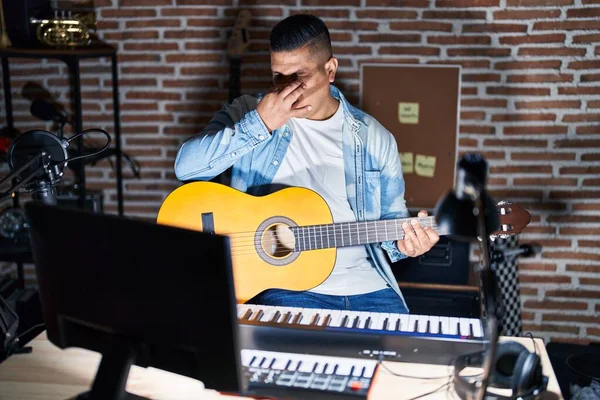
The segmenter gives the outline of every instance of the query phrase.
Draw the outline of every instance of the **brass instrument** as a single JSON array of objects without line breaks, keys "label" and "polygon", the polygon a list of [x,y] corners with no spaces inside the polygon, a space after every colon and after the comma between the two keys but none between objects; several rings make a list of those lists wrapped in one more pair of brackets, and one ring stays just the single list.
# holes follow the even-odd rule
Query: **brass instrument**
[{"label": "brass instrument", "polygon": [[38,25],[36,32],[37,37],[40,42],[51,47],[78,47],[87,46],[92,43],[93,36],[93,32],[96,28],[96,22],[95,13],[91,12],[84,14],[75,14],[62,12],[60,16],[55,10],[55,17],[46,19],[31,18],[30,23]]}]

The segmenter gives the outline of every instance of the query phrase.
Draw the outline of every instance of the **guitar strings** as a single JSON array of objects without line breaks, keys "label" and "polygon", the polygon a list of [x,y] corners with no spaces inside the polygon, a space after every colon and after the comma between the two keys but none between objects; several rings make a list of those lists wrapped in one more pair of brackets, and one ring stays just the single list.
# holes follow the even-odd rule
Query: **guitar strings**
[{"label": "guitar strings", "polygon": [[[231,250],[238,255],[245,255],[254,253],[257,246],[259,247],[263,244],[261,242],[262,236],[267,230],[262,231],[225,234],[235,240],[235,244],[231,245]],[[311,233],[309,228],[319,226],[318,224],[313,226],[306,226],[300,227],[308,230],[310,232],[305,232],[299,231],[294,233],[294,244],[302,242],[304,249],[301,251],[323,249],[339,247],[346,247],[344,246],[331,245],[321,247],[317,246],[316,235],[321,236],[320,244],[323,245],[326,238],[329,245],[331,243],[331,239],[328,234],[316,233],[316,227]],[[355,225],[349,226],[348,235],[366,236],[371,235],[377,235],[383,232],[381,229],[375,229],[367,227],[368,229],[362,230]],[[405,236],[403,231],[397,230],[397,233],[394,237],[398,240],[402,240]],[[276,231],[273,231],[273,237],[276,242],[282,243]],[[343,242],[337,234],[334,238],[334,243]],[[439,226],[433,223],[430,225],[424,225],[435,230]],[[284,246],[286,250],[292,252],[299,246],[294,246],[294,249],[290,249]],[[316,248],[310,248],[314,242]],[[346,234],[345,231],[342,236]],[[306,241],[308,240],[308,247]]]}]

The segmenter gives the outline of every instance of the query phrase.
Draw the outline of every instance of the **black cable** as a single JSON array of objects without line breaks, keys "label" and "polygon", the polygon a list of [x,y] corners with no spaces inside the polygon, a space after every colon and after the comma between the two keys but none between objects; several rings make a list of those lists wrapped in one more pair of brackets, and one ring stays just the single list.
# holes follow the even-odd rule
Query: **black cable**
[{"label": "black cable", "polygon": [[532,341],[534,346],[534,350],[536,354],[537,355],[539,356],[538,348],[533,336],[531,332],[527,332],[525,335],[529,337]]},{"label": "black cable", "polygon": [[383,363],[383,356],[380,355],[378,359],[378,365],[380,366],[390,373],[394,376],[411,379],[433,380],[449,378],[453,376],[453,374],[441,376],[433,377],[420,377],[401,374],[395,372],[391,370],[386,366]]},{"label": "black cable", "polygon": [[101,153],[109,147],[111,143],[111,138],[109,133],[102,129],[96,128],[92,128],[83,131],[66,140],[69,142],[87,133],[94,132],[98,132],[104,134],[107,138],[107,142],[103,148],[93,153],[75,157],[73,158],[67,159],[61,162],[62,164],[76,160],[91,157],[97,155]]}]

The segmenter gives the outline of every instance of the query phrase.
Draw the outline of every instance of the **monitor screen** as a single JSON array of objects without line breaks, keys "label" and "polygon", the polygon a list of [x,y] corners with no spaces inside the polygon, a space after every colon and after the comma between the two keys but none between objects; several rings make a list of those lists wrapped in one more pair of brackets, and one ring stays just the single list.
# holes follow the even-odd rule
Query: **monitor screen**
[{"label": "monitor screen", "polygon": [[37,203],[29,203],[25,207],[30,226],[32,248],[48,339],[60,348],[75,347],[88,349],[101,353],[103,357],[92,390],[123,391],[131,363],[145,367],[150,366],[201,380],[207,388],[236,393],[242,386],[242,379],[236,315],[236,306],[228,237],[161,225],[150,222]]}]

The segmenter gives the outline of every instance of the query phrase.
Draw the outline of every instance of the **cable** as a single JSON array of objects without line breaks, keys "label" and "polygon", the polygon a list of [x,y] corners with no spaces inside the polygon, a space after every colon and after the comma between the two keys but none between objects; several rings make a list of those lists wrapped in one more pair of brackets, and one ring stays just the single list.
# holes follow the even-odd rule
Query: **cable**
[{"label": "cable", "polygon": [[111,143],[111,138],[109,133],[102,129],[96,128],[92,128],[83,131],[73,136],[66,141],[69,142],[87,133],[92,132],[98,132],[104,134],[107,138],[107,142],[104,147],[97,151],[93,153],[75,157],[73,158],[67,159],[61,162],[62,164],[76,160],[91,157],[97,155],[101,153],[109,147]]},{"label": "cable", "polygon": [[534,346],[534,350],[537,356],[538,355],[539,355],[537,344],[535,341],[533,336],[531,332],[527,332],[525,335],[529,337],[532,341]]},{"label": "cable", "polygon": [[450,378],[454,375],[453,374],[441,376],[433,377],[422,377],[406,375],[397,373],[391,370],[385,365],[383,363],[383,357],[381,354],[378,359],[378,365],[390,373],[394,376],[411,379],[429,380],[433,380]]}]

